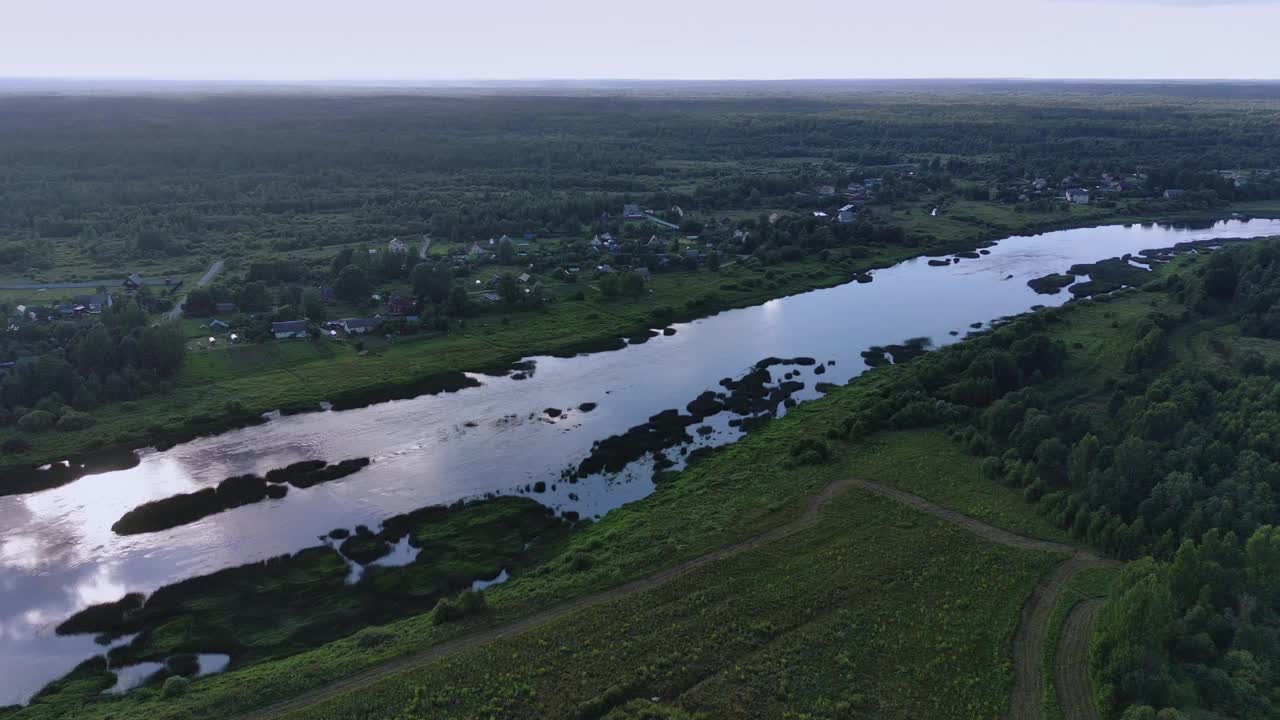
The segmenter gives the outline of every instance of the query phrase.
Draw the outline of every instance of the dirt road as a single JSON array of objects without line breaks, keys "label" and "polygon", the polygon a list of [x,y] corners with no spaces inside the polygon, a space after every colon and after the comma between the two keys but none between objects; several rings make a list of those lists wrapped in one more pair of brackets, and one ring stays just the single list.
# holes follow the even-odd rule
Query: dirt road
[{"label": "dirt road", "polygon": [[[214,261],[210,267],[202,277],[198,279],[193,287],[198,288],[203,287],[209,283],[221,270],[224,264],[223,260],[219,259]],[[187,296],[185,293],[182,298],[178,301],[168,314],[168,319],[172,321],[180,320],[182,313],[182,309],[186,301]]]},{"label": "dirt road", "polygon": [[[576,611],[628,595],[654,589],[706,565],[741,554],[815,525],[820,510],[832,499],[850,489],[858,489],[899,502],[970,531],[989,541],[1022,549],[1069,554],[1070,558],[1051,573],[1034,591],[1024,607],[1014,641],[1015,683],[1008,716],[1011,720],[1035,720],[1042,716],[1043,690],[1042,661],[1049,618],[1063,585],[1078,570],[1109,562],[1069,545],[1027,538],[994,527],[895,488],[859,479],[847,479],[835,482],[810,499],[803,513],[796,519],[748,539],[615,588],[566,601],[506,625],[492,627],[434,645],[422,651],[396,659],[259,710],[239,716],[240,720],[258,720],[293,712],[374,683],[401,672],[434,663],[463,650],[528,631]],[[1074,637],[1064,636],[1062,646],[1082,643],[1087,647],[1089,625],[1076,625]],[[1087,676],[1082,675],[1084,685],[1087,696]]]},{"label": "dirt road", "polygon": [[1089,599],[1076,605],[1068,616],[1056,654],[1054,670],[1057,698],[1065,720],[1099,720],[1100,716],[1094,704],[1087,671],[1089,639],[1104,603],[1101,599]]}]

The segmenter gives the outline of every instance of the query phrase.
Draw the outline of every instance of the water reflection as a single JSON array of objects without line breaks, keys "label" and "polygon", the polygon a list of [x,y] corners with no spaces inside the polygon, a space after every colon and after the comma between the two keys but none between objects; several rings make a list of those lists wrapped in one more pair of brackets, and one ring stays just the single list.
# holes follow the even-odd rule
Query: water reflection
[{"label": "water reflection", "polygon": [[[0,499],[0,677],[0,704],[19,702],[101,649],[88,637],[57,638],[52,629],[80,608],[130,592],[148,592],[173,581],[313,546],[334,527],[376,526],[384,518],[423,506],[491,493],[508,495],[540,481],[556,488],[529,496],[555,509],[593,517],[652,492],[653,459],[646,458],[609,477],[589,477],[573,484],[561,481],[561,471],[585,458],[594,442],[623,431],[666,409],[681,407],[726,376],[739,376],[761,358],[807,356],[837,363],[818,376],[811,368],[774,368],[774,378],[798,369],[805,388],[793,397],[801,401],[817,397],[816,382],[844,383],[865,369],[861,350],[927,336],[939,345],[957,341],[974,324],[1069,300],[1070,295],[1038,296],[1026,286],[1026,280],[1082,263],[1191,240],[1280,234],[1280,221],[1221,222],[1205,229],[1143,226],[1072,230],[1003,240],[984,256],[936,268],[919,259],[874,272],[874,282],[815,291],[677,326],[677,332],[617,351],[572,358],[536,357],[536,370],[525,379],[476,376],[484,385],[451,394],[394,401],[356,410],[298,415],[141,455],[137,466],[87,476],[59,488]],[[305,459],[339,460],[371,456],[372,465],[344,479],[291,493],[284,500],[241,507],[163,532],[121,537],[109,529],[126,511],[144,502],[211,486],[232,475],[264,472]],[[741,436],[725,415],[708,418],[711,434],[697,436],[701,445],[723,444]],[[542,413],[546,407],[565,411],[557,418]],[[598,403],[591,413],[577,409],[583,403]]]}]

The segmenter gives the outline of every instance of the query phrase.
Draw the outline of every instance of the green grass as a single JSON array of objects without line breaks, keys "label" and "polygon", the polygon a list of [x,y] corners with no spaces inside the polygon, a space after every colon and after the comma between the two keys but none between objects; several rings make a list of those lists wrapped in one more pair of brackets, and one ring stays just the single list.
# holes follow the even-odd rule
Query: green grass
[{"label": "green grass", "polygon": [[529,718],[595,716],[626,699],[654,697],[718,717],[844,717],[873,711],[880,718],[997,718],[1008,704],[1011,639],[1023,599],[1059,558],[989,545],[962,530],[880,498],[855,492],[833,501],[816,527],[683,577],[668,585],[585,610],[521,635],[468,650],[429,667],[405,673],[288,717],[309,718],[389,717],[409,705],[417,688],[423,688],[423,717],[480,717]]},{"label": "green grass", "polygon": [[1018,490],[997,484],[981,476],[978,461],[939,429],[882,433],[869,438],[853,450],[845,467],[850,475],[896,487],[985,522],[1021,535],[1054,541],[1070,542],[1069,534],[1053,526],[1036,514]]},{"label": "green grass", "polygon": [[1066,583],[1051,617],[1046,641],[1043,665],[1045,693],[1044,704],[1044,720],[1063,720],[1062,711],[1057,701],[1054,665],[1056,654],[1067,618],[1074,607],[1082,601],[1094,598],[1106,598],[1111,586],[1120,573],[1120,568],[1101,567],[1081,570]]}]

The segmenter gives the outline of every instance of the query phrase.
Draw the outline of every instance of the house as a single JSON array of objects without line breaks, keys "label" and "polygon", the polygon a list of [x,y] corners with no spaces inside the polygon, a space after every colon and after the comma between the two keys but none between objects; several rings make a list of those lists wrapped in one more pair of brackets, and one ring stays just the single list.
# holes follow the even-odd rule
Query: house
[{"label": "house", "polygon": [[408,244],[394,237],[388,244],[388,251],[394,253],[408,253]]},{"label": "house", "polygon": [[145,284],[142,277],[135,273],[130,275],[123,281],[122,285],[126,292],[133,293],[142,288]]},{"label": "house", "polygon": [[606,264],[602,264],[597,267],[597,271],[602,274],[611,274],[616,272],[610,265]]},{"label": "house", "polygon": [[418,309],[418,303],[415,298],[404,296],[393,296],[388,303],[389,310],[392,314],[401,315],[409,315],[415,313]]},{"label": "house", "polygon": [[882,178],[867,178],[863,180],[863,187],[867,190],[876,190],[882,186],[883,182]]},{"label": "house", "polygon": [[[222,302],[218,303],[215,303],[214,310],[215,308],[215,314],[226,315],[234,313],[236,309],[235,304],[230,302]],[[322,301],[324,298],[324,294],[322,289],[321,295]],[[336,301],[336,294],[333,300]]]},{"label": "house", "polygon": [[208,328],[212,331],[226,331],[230,329],[230,325],[224,321],[215,318],[208,323]]},{"label": "house", "polygon": [[1164,191],[1163,198],[1167,200],[1174,200],[1178,199],[1184,195],[1186,191],[1181,189],[1169,189]]},{"label": "house", "polygon": [[490,292],[489,293],[485,293],[481,296],[483,300],[493,303],[499,302],[501,298],[498,294]]},{"label": "house", "polygon": [[595,235],[591,241],[591,245],[594,249],[599,250],[602,245],[602,241],[599,235]]},{"label": "house", "polygon": [[1048,183],[1047,179],[1043,178],[1036,178],[1032,184],[1033,188],[1037,191],[1044,191],[1048,187]]},{"label": "house", "polygon": [[817,193],[821,196],[831,196],[835,194],[835,187],[830,185],[824,185],[817,188]]},{"label": "house", "polygon": [[670,211],[678,217],[683,218],[685,213],[679,205],[673,205]]},{"label": "house", "polygon": [[830,216],[826,212],[820,211],[813,211],[813,217],[822,219],[827,218]]},{"label": "house", "polygon": [[272,322],[271,331],[275,339],[303,338],[307,336],[307,322],[304,320],[294,320],[294,321]]},{"label": "house", "polygon": [[84,308],[83,312],[87,312],[90,314],[99,314],[104,310],[113,307],[113,302],[112,298],[109,294],[101,293],[103,294],[83,295],[78,295],[73,297],[73,304]]},{"label": "house", "polygon": [[1066,191],[1064,196],[1067,201],[1074,204],[1089,204],[1090,200],[1090,195],[1088,190],[1081,188],[1071,188]]},{"label": "house", "polygon": [[516,278],[519,283],[523,284],[527,284],[531,279],[530,274],[526,272],[521,274]]},{"label": "house", "polygon": [[346,334],[351,335],[363,334],[373,331],[381,324],[382,320],[378,317],[372,318],[347,318],[338,322]]},{"label": "house", "polygon": [[737,243],[743,243],[749,241],[750,237],[749,231],[741,229],[737,229],[733,235],[733,241]]},{"label": "house", "polygon": [[646,244],[647,248],[653,248],[662,247],[664,243],[655,235],[652,235]]},{"label": "house", "polygon": [[856,205],[852,204],[848,204],[840,208],[837,217],[838,222],[846,224],[854,222],[858,210]]},{"label": "house", "polygon": [[58,315],[62,317],[69,317],[76,314],[76,306],[68,303],[56,305],[55,310]]},{"label": "house", "polygon": [[476,241],[472,245],[467,252],[467,255],[473,257],[477,257],[482,255],[486,252]]},{"label": "house", "polygon": [[645,215],[638,204],[625,204],[623,211],[623,219],[644,219]]}]

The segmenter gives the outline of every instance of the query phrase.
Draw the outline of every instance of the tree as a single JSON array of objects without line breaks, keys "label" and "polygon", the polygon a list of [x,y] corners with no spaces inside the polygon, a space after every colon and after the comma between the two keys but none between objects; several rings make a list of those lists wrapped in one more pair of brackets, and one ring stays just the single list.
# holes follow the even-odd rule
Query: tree
[{"label": "tree", "polygon": [[179,372],[185,361],[185,335],[177,322],[167,322],[148,327],[143,331],[139,346],[139,366],[153,370],[160,376],[169,376]]},{"label": "tree", "polygon": [[498,295],[509,305],[514,305],[519,301],[522,293],[520,286],[516,278],[509,273],[505,273],[499,278],[498,289]]},{"label": "tree", "polygon": [[314,323],[320,323],[325,321],[327,317],[327,309],[322,300],[319,290],[314,288],[309,288],[302,293],[302,304],[306,317]]},{"label": "tree", "polygon": [[644,293],[645,283],[643,276],[638,272],[625,273],[621,281],[621,289],[624,294],[631,296],[639,296]]},{"label": "tree", "polygon": [[208,288],[194,288],[188,294],[183,307],[183,315],[189,317],[208,317],[214,314],[216,303],[213,293]]},{"label": "tree", "polygon": [[352,264],[353,251],[352,248],[343,248],[337,254],[332,261],[330,274],[336,278],[342,269]]},{"label": "tree", "polygon": [[714,271],[718,271],[720,266],[720,257],[719,253],[713,250],[708,253],[706,257],[706,265],[709,270]]},{"label": "tree", "polygon": [[449,313],[455,317],[463,316],[469,311],[470,305],[470,300],[465,286],[460,282],[455,282],[450,291],[447,300]]},{"label": "tree", "polygon": [[599,278],[599,287],[603,295],[608,298],[616,297],[620,292],[620,281],[618,277],[615,273],[607,273]]},{"label": "tree", "polygon": [[500,264],[509,265],[515,263],[515,249],[513,244],[510,239],[505,237],[498,243],[497,257]]},{"label": "tree", "polygon": [[264,310],[270,302],[270,296],[267,286],[262,281],[253,281],[242,286],[236,297],[236,302],[242,310],[256,312]]},{"label": "tree", "polygon": [[335,285],[335,291],[340,298],[347,302],[354,303],[362,303],[368,300],[371,292],[371,286],[364,271],[354,265],[348,265],[339,272]]}]

